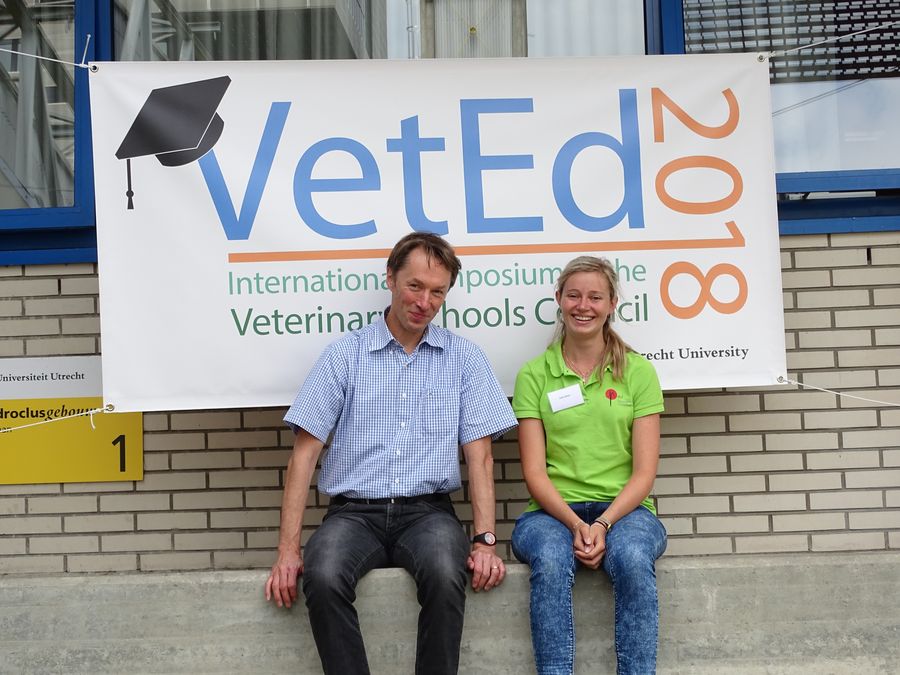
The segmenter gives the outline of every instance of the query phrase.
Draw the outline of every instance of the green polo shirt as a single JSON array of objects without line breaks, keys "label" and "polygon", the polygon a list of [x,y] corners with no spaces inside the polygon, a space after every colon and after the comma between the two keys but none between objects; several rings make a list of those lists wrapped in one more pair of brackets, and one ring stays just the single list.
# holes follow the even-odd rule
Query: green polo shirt
[{"label": "green polo shirt", "polygon": [[[635,352],[628,352],[622,381],[614,381],[610,366],[605,369],[602,379],[598,381],[596,371],[586,383],[566,366],[562,357],[560,343],[556,342],[541,355],[525,364],[518,373],[512,405],[517,418],[533,418],[542,420],[546,438],[547,474],[565,502],[611,502],[620,492],[632,474],[632,422],[636,418],[664,411],[663,397],[655,369],[649,361]],[[556,412],[551,409],[549,394],[572,385],[580,385],[584,403]],[[656,513],[653,501],[649,496],[643,503],[651,512]],[[541,508],[532,498],[527,511]]]}]

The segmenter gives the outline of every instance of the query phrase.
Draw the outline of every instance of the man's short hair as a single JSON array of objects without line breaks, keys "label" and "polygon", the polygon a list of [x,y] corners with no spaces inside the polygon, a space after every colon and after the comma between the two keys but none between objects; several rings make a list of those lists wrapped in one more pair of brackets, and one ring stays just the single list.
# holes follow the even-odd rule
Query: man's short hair
[{"label": "man's short hair", "polygon": [[423,249],[430,265],[434,259],[450,272],[450,286],[454,285],[461,267],[461,263],[452,246],[440,236],[432,233],[424,232],[414,232],[405,236],[396,243],[387,259],[387,269],[395,275],[404,267],[411,252],[419,248]]}]

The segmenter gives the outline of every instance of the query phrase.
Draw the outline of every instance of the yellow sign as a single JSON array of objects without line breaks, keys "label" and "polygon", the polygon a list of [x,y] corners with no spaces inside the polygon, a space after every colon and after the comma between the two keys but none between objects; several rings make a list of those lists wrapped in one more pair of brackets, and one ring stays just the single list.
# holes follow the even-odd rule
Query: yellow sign
[{"label": "yellow sign", "polygon": [[25,426],[104,407],[101,397],[40,398],[0,401],[0,484],[20,484],[138,480],[143,479],[143,434],[141,413],[97,413],[92,416],[85,415],[34,426]]}]

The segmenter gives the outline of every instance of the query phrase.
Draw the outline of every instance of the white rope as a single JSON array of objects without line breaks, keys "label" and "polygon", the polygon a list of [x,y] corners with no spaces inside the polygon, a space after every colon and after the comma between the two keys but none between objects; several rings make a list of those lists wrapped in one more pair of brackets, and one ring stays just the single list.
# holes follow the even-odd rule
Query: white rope
[{"label": "white rope", "polygon": [[87,415],[90,416],[90,421],[92,429],[96,429],[93,419],[93,414],[112,412],[113,406],[108,404],[107,406],[90,410],[50,419],[40,421],[15,427],[0,429],[0,433],[7,433],[31,427],[34,427],[55,422]]},{"label": "white rope", "polygon": [[90,69],[90,66],[85,63],[89,44],[91,39],[91,35],[87,33],[87,37],[81,63],[77,63],[53,58],[5,48],[0,48],[0,52],[4,52],[21,56],[58,63],[79,68],[86,68]]},{"label": "white rope", "polygon": [[830,38],[813,43],[804,45],[786,50],[769,52],[766,56],[768,58],[781,57],[793,52],[811,48],[825,44],[827,44],[858,35],[900,24],[900,20],[875,26],[850,33]]},{"label": "white rope", "polygon": [[815,386],[810,384],[805,384],[779,375],[778,383],[787,383],[795,385],[799,387],[808,388],[832,394],[838,396],[883,405],[894,407],[900,407],[900,403],[883,401],[862,397]]}]

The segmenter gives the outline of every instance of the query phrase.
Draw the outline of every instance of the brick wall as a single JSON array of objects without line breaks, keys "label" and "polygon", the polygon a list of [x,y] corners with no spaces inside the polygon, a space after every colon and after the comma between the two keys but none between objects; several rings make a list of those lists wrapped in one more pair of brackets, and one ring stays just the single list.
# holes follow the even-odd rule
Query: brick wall
[{"label": "brick wall", "polygon": [[[895,404],[891,407],[794,387],[668,392],[663,427],[662,458],[656,488],[659,511],[670,533],[669,555],[882,550],[900,547],[900,233],[784,237],[781,243],[789,377],[804,383]],[[274,560],[282,479],[293,437],[281,424],[282,409],[145,413],[145,479],[140,482],[0,486],[0,573],[44,573],[266,567]],[[0,356],[96,355],[100,348],[96,269],[91,265],[0,267]],[[514,438],[495,445],[498,534],[507,552],[514,520],[528,501]],[[326,500],[310,493],[304,541],[322,518]],[[463,493],[456,495],[460,516],[467,521],[471,514]]]}]

